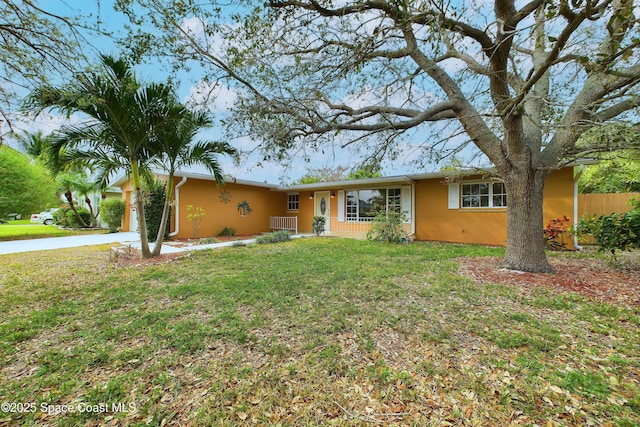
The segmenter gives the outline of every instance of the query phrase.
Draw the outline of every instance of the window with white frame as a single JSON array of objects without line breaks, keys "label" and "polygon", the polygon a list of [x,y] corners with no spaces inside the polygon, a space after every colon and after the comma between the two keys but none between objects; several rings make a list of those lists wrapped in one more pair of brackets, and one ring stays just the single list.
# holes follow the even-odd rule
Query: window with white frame
[{"label": "window with white frame", "polygon": [[401,188],[384,188],[382,189],[373,189],[351,190],[346,192],[346,205],[345,214],[347,221],[369,221],[373,220],[379,211],[393,211],[401,213]]},{"label": "window with white frame", "polygon": [[462,183],[461,188],[462,208],[484,208],[507,207],[507,200],[505,184],[502,182],[477,182],[473,183]]},{"label": "window with white frame", "polygon": [[289,193],[288,195],[287,210],[290,211],[298,211],[299,209],[299,194],[297,193]]}]

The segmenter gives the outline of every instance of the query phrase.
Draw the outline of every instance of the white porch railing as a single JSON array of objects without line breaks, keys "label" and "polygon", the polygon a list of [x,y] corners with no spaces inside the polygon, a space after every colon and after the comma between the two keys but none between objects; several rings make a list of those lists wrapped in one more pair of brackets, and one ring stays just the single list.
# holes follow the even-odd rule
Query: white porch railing
[{"label": "white porch railing", "polygon": [[[365,238],[367,233],[371,228],[374,219],[368,219],[350,220],[346,219],[340,222],[337,217],[331,217],[330,232],[335,235],[341,235],[350,236],[358,238]],[[402,225],[404,229],[408,234],[412,233],[412,225],[410,220]]]},{"label": "white porch railing", "polygon": [[298,234],[298,228],[297,217],[275,217],[271,216],[269,220],[269,226],[271,230],[286,230],[294,232],[294,234]]}]

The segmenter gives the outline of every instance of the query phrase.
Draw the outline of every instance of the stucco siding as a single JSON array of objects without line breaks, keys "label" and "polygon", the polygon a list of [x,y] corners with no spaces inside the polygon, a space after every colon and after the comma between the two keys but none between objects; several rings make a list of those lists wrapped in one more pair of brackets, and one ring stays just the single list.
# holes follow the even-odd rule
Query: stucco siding
[{"label": "stucco siding", "polygon": [[[287,198],[286,194],[274,192],[267,188],[231,183],[227,183],[223,186],[217,186],[213,181],[197,179],[189,179],[179,190],[179,229],[178,238],[193,238],[192,224],[188,219],[187,205],[204,208],[205,213],[200,226],[198,237],[209,237],[218,235],[224,227],[230,227],[236,230],[237,234],[256,234],[269,231],[269,216],[285,216]],[[244,200],[248,202],[252,210],[250,214],[244,217],[238,212],[237,205]],[[177,179],[176,185],[181,180]]]},{"label": "stucco siding", "polygon": [[[449,183],[442,179],[416,180],[416,239],[466,243],[474,243],[505,246],[506,240],[507,208],[465,208],[449,209]],[[566,216],[571,219],[573,215],[573,172],[571,167],[550,173],[546,182],[544,192],[544,217],[545,225],[550,219]],[[481,179],[481,177],[467,177],[461,182],[467,182]],[[568,235],[566,240],[570,240]]]},{"label": "stucco siding", "polygon": [[495,245],[504,245],[506,241],[506,209],[449,209],[448,205],[449,195],[449,183],[442,179],[416,180],[416,239],[465,243],[475,243]]}]

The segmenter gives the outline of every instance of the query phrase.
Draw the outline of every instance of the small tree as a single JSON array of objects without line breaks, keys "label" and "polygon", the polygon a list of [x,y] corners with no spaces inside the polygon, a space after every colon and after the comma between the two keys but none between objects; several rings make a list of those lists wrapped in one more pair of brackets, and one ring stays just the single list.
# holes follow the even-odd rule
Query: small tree
[{"label": "small tree", "polygon": [[377,214],[371,226],[371,228],[367,233],[367,240],[386,241],[392,243],[397,243],[406,242],[408,238],[408,235],[403,227],[404,215],[398,212],[381,210]]},{"label": "small tree", "polygon": [[202,219],[206,214],[205,211],[202,207],[194,207],[191,205],[186,205],[187,213],[187,219],[191,222],[193,235],[193,239],[197,239]]},{"label": "small tree", "polygon": [[325,232],[326,218],[323,216],[315,216],[313,217],[312,228],[314,233],[318,236],[320,236],[320,234]]},{"label": "small tree", "polygon": [[122,223],[124,217],[126,206],[125,202],[121,199],[115,198],[108,198],[103,200],[100,207],[102,218],[109,226],[109,231],[113,233],[117,232]]}]

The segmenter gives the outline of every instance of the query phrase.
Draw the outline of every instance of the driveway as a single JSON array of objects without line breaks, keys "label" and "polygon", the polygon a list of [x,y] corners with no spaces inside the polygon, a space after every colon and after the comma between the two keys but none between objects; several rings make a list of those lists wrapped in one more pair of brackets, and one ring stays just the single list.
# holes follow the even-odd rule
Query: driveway
[{"label": "driveway", "polygon": [[131,245],[135,247],[140,245],[140,240],[138,232],[121,232],[117,233],[81,235],[73,236],[48,238],[25,240],[5,241],[0,243],[0,255],[14,253],[47,250],[105,244],[118,243],[125,245]]},{"label": "driveway", "polygon": [[[36,251],[78,247],[93,245],[110,244],[119,243],[123,245],[129,245],[138,250],[141,248],[140,236],[138,232],[121,232],[117,233],[83,235],[25,240],[5,241],[0,243],[0,255],[7,254]],[[239,243],[249,244],[255,242],[255,239],[248,239],[248,240],[224,242],[204,245],[178,247],[171,245],[171,242],[165,242],[162,247],[161,252],[163,254],[215,248],[232,246]],[[298,235],[292,235],[291,238],[300,238],[306,236],[298,233]],[[150,242],[150,247],[153,248],[154,242]]]}]

